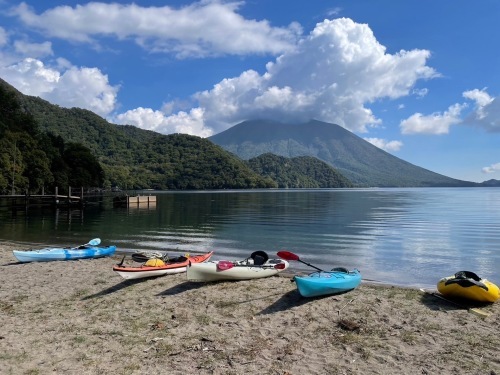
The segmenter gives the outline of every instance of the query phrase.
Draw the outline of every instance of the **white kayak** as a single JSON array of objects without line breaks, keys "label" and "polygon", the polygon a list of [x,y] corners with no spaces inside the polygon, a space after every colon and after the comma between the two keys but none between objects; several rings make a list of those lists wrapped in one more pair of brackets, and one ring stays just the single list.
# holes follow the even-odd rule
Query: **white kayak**
[{"label": "white kayak", "polygon": [[244,260],[236,261],[230,261],[224,260],[199,263],[193,263],[187,267],[187,280],[192,281],[200,281],[205,282],[209,281],[238,280],[245,280],[269,277],[275,275],[288,268],[289,264],[287,261],[280,259],[269,259],[266,253],[262,251],[258,251],[253,253],[250,257]]}]

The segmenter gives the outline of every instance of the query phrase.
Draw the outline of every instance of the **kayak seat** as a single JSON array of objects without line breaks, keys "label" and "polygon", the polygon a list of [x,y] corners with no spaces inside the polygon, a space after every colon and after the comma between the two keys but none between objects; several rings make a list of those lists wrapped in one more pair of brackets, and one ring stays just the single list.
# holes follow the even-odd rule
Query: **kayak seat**
[{"label": "kayak seat", "polygon": [[168,263],[179,263],[184,262],[189,259],[188,258],[184,256],[179,256],[177,257],[168,259]]},{"label": "kayak seat", "polygon": [[330,271],[345,273],[349,273],[349,270],[347,268],[343,267],[338,267],[334,268]]},{"label": "kayak seat", "polygon": [[250,257],[253,261],[254,265],[258,265],[259,266],[264,264],[265,263],[266,263],[269,258],[266,252],[262,251],[254,251],[250,256]]},{"label": "kayak seat", "polygon": [[481,279],[478,275],[473,272],[469,271],[460,271],[454,274],[455,278],[460,279],[472,279],[476,281],[480,281]]},{"label": "kayak seat", "polygon": [[464,288],[467,288],[475,286],[479,287],[488,291],[488,287],[483,283],[478,275],[473,272],[469,271],[460,271],[454,274],[455,277],[446,281],[444,285],[457,284]]}]

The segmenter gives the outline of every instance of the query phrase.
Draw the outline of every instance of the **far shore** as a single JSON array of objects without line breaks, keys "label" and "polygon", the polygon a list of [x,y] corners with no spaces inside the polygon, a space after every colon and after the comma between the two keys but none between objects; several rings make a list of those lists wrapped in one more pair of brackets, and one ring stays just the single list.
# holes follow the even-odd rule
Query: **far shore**
[{"label": "far shore", "polygon": [[365,283],[356,289],[340,295],[311,299],[301,298],[288,274],[270,278],[238,282],[196,283],[188,282],[184,273],[134,281],[125,281],[112,271],[112,265],[121,261],[122,255],[100,259],[19,264],[11,253],[18,245],[0,240],[0,315],[2,319],[0,366],[0,374],[264,374],[294,375],[311,374],[471,374],[500,375],[500,303],[480,306],[480,315],[415,289]]}]

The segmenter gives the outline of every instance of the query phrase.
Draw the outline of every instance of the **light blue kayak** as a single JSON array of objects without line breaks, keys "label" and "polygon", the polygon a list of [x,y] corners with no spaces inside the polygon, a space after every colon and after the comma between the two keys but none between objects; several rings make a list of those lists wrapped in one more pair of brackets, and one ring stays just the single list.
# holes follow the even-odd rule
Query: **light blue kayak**
[{"label": "light blue kayak", "polygon": [[100,239],[94,239],[87,244],[76,247],[59,248],[54,247],[23,251],[17,250],[13,251],[14,256],[21,262],[41,262],[50,261],[71,260],[106,257],[114,254],[116,250],[116,246],[98,246],[100,243]]},{"label": "light blue kayak", "polygon": [[361,282],[361,273],[356,269],[349,271],[343,268],[337,268],[330,271],[325,271],[315,272],[305,276],[295,276],[294,280],[297,286],[299,293],[304,297],[315,297],[342,293],[356,288]]}]

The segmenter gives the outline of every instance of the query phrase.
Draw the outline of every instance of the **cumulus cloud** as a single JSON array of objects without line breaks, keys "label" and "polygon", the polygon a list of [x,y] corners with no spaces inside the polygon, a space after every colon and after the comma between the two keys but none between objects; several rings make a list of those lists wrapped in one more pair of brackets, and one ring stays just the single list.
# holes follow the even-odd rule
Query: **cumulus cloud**
[{"label": "cumulus cloud", "polygon": [[400,129],[403,134],[431,134],[435,135],[444,134],[448,134],[452,125],[461,124],[472,126],[478,126],[490,132],[500,132],[500,100],[489,95],[485,89],[476,89],[463,92],[462,96],[474,102],[473,110],[462,118],[462,110],[468,107],[468,103],[457,103],[451,106],[443,113],[434,113],[430,115],[424,115],[419,112],[400,122]]},{"label": "cumulus cloud", "polygon": [[[26,58],[20,62],[7,66],[0,67],[0,76],[26,95],[39,96],[51,102],[66,107],[78,107],[88,109],[102,116],[106,116],[113,111],[116,105],[116,98],[118,90],[118,86],[111,86],[108,81],[108,77],[100,72],[98,68],[79,68],[72,66],[62,71],[55,68],[46,66],[42,61],[32,58]],[[59,65],[60,69],[64,64]]]},{"label": "cumulus cloud", "polygon": [[157,132],[166,134],[177,133],[191,134],[203,137],[208,137],[213,134],[212,130],[204,126],[203,117],[203,110],[199,108],[192,109],[189,113],[181,111],[174,115],[167,116],[161,111],[157,111],[147,108],[141,108],[141,107],[118,115],[115,122],[119,124],[125,124],[134,125],[143,129],[151,130]]},{"label": "cumulus cloud", "polygon": [[297,37],[301,32],[300,26],[295,23],[286,28],[272,27],[268,21],[247,20],[236,12],[243,3],[239,1],[226,2],[214,0],[212,1],[201,1],[178,9],[169,6],[155,7],[143,7],[133,3],[124,5],[116,3],[92,2],[83,5],[55,7],[37,15],[32,8],[23,3],[12,10],[12,14],[18,17],[25,25],[38,30],[46,36],[84,43],[96,43],[99,36],[110,36],[121,40],[132,39],[138,44],[153,51],[175,53],[179,57],[227,54],[241,55],[251,53],[280,53],[290,49],[295,44]]},{"label": "cumulus cloud", "polygon": [[464,98],[474,101],[475,105],[472,113],[464,119],[464,124],[478,126],[490,132],[500,132],[500,99],[491,97],[486,91],[486,89],[479,90],[475,89],[463,93]]},{"label": "cumulus cloud", "polygon": [[8,66],[0,67],[1,76],[20,91],[27,95],[38,96],[42,96],[46,93],[50,92],[54,90],[60,77],[60,73],[56,70],[45,66],[42,61],[32,58],[27,58],[19,62]]},{"label": "cumulus cloud", "polygon": [[[211,88],[191,95],[192,107],[173,113],[174,106],[167,105],[161,110],[138,108],[116,115],[118,86],[112,86],[105,75],[97,68],[75,67],[62,58],[48,66],[38,59],[25,59],[0,68],[2,77],[26,94],[39,96],[60,105],[86,108],[104,116],[113,116],[118,123],[128,123],[163,133],[180,132],[203,136],[215,134],[247,119],[264,118],[290,122],[301,122],[314,119],[338,124],[352,131],[362,133],[382,124],[369,107],[372,102],[385,99],[395,99],[411,95],[417,81],[438,77],[438,72],[426,65],[431,53],[426,50],[404,50],[391,54],[378,42],[369,26],[344,18],[319,22],[309,35],[296,40],[301,28],[295,25],[285,28],[273,28],[265,21],[246,20],[237,13],[240,2],[203,1],[178,9],[166,7],[141,7],[135,4],[125,5],[93,2],[73,7],[61,6],[37,14],[24,3],[13,11],[31,29],[38,29],[49,36],[80,42],[94,42],[102,35],[125,39],[134,38],[138,43],[179,55],[213,55],[225,53],[282,53],[276,59],[268,63],[263,75],[254,70],[243,71],[239,76],[224,79]],[[41,44],[38,53],[49,52],[49,44]]]},{"label": "cumulus cloud", "polygon": [[356,23],[346,18],[326,20],[318,24],[309,36],[302,39],[294,50],[284,53],[273,62],[268,63],[266,71],[262,76],[251,70],[244,72],[238,77],[225,79],[217,84],[210,90],[197,93],[193,96],[204,111],[205,124],[217,133],[242,120],[254,118],[266,118],[298,122],[313,118],[338,124],[352,131],[366,132],[369,126],[376,126],[381,122],[365,105],[379,99],[388,98],[393,99],[408,95],[416,82],[420,79],[429,79],[437,76],[435,70],[425,65],[430,53],[424,50],[401,51],[393,55],[386,53],[386,49],[377,41],[368,25]]},{"label": "cumulus cloud", "polygon": [[460,116],[462,109],[466,107],[466,104],[454,104],[448,108],[448,110],[443,113],[434,113],[430,115],[424,115],[419,112],[400,122],[400,129],[403,134],[432,134],[436,135],[443,134],[448,134],[451,126],[463,122]]},{"label": "cumulus cloud", "polygon": [[385,139],[375,138],[364,138],[364,141],[365,140],[377,147],[388,152],[396,152],[400,150],[403,145],[404,144],[400,141],[389,141]]},{"label": "cumulus cloud", "polygon": [[98,68],[83,68],[71,67],[62,74],[55,89],[45,96],[50,101],[54,101],[65,107],[79,107],[86,108],[102,116],[106,116],[115,109],[117,92],[118,88],[109,85],[108,76],[103,74]]},{"label": "cumulus cloud", "polygon": [[482,168],[482,172],[488,174],[500,171],[500,163],[495,163],[497,164],[493,164],[487,167]]}]

